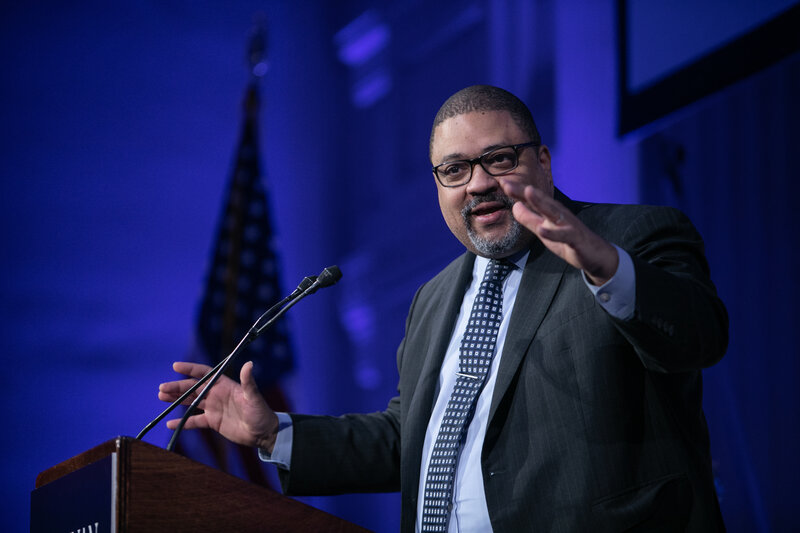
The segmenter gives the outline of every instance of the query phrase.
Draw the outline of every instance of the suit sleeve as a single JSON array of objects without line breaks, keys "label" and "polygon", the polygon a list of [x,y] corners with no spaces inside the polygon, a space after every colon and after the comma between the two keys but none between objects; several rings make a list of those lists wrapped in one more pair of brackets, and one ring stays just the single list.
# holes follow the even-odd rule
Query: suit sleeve
[{"label": "suit sleeve", "polygon": [[394,397],[385,411],[366,414],[350,414],[339,417],[315,416],[292,414],[294,433],[291,470],[279,472],[284,493],[294,495],[328,495],[359,492],[385,492],[398,491],[400,487],[400,476],[399,397]]},{"label": "suit sleeve", "polygon": [[[294,436],[290,470],[278,470],[284,494],[292,495],[329,495],[360,492],[392,492],[400,490],[400,391],[398,387],[398,396],[392,397],[385,411],[366,414],[349,414],[338,417],[292,414]],[[422,289],[414,297],[406,322],[407,333],[415,305]],[[397,356],[398,369],[402,364],[405,338],[398,349]]]},{"label": "suit sleeve", "polygon": [[634,316],[626,321],[613,319],[616,326],[632,345],[646,368],[660,372],[680,372],[696,370],[713,365],[724,356],[728,341],[728,314],[710,278],[702,240],[695,228],[684,214],[673,208],[651,208],[640,211],[625,231],[621,245],[631,254],[636,275],[636,298]]}]

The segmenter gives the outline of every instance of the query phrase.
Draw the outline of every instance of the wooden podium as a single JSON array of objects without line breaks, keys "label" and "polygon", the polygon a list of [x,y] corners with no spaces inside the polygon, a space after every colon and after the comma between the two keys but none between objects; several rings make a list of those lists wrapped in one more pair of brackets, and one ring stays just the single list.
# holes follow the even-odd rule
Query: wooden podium
[{"label": "wooden podium", "polygon": [[56,531],[94,533],[210,531],[215,532],[363,532],[367,530],[307,505],[166,450],[129,437],[117,437],[40,473],[36,480],[36,488],[31,494],[31,533]]}]

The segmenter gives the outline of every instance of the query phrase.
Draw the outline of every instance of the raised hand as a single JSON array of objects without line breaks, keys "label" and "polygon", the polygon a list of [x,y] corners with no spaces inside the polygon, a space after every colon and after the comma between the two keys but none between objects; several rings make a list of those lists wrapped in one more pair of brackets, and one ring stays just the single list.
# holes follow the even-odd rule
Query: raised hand
[{"label": "raised hand", "polygon": [[[204,428],[211,428],[235,443],[262,448],[272,452],[278,428],[278,418],[260,393],[252,375],[253,363],[249,362],[242,366],[240,377],[241,384],[225,376],[221,377],[198,406],[202,411],[188,418],[185,429]],[[185,362],[177,362],[172,365],[175,371],[190,378],[164,383],[159,386],[158,399],[167,402],[173,402],[211,369],[207,365]],[[167,422],[167,427],[174,430],[180,420],[174,419]],[[189,405],[196,397],[201,388],[185,400],[184,404]]]},{"label": "raised hand", "polygon": [[619,259],[615,247],[584,225],[569,209],[554,198],[533,186],[527,185],[501,177],[497,178],[506,195],[517,200],[512,209],[513,216],[517,221],[536,235],[547,248],[574,267],[583,270],[591,283],[601,285],[610,279],[616,271]]}]

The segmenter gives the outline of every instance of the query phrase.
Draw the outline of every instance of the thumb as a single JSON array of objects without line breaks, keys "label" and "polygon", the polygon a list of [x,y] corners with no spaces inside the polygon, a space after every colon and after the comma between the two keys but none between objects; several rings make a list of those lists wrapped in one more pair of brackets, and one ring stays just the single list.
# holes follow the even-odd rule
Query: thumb
[{"label": "thumb", "polygon": [[253,369],[254,365],[252,361],[249,361],[243,365],[240,372],[240,381],[245,399],[251,401],[260,395],[253,373]]}]

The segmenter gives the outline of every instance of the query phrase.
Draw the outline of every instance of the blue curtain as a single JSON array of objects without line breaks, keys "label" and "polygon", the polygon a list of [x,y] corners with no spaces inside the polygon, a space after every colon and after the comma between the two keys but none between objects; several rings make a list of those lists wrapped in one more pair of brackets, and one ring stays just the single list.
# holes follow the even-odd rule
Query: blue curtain
[{"label": "blue curtain", "polygon": [[729,531],[796,531],[800,525],[796,507],[797,476],[800,472],[797,448],[800,441],[800,392],[795,384],[800,377],[799,320],[796,304],[800,301],[798,215],[793,203],[798,200],[800,169],[798,158],[800,111],[800,55],[796,55],[683,111],[680,120],[640,143],[640,189],[643,203],[675,205],[691,216],[704,238],[713,278],[730,314],[730,345],[724,361],[705,372],[705,409],[711,433],[715,474],[723,512]]}]

